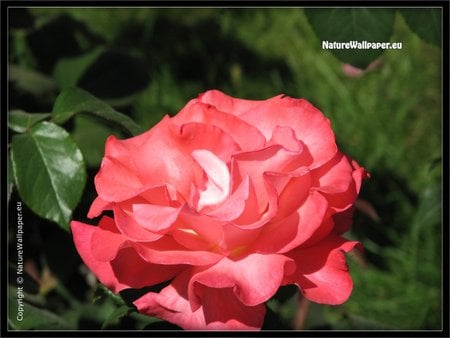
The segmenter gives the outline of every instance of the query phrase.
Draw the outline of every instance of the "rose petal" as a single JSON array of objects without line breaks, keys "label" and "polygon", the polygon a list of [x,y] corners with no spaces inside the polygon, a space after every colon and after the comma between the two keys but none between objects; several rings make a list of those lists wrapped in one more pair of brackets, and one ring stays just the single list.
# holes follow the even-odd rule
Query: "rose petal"
[{"label": "rose petal", "polygon": [[132,207],[133,214],[132,216],[136,222],[140,224],[143,228],[151,231],[157,233],[165,232],[176,220],[183,206],[176,208],[165,206],[156,205],[150,204],[133,204]]},{"label": "rose petal", "polygon": [[180,244],[184,246],[190,250],[201,251],[212,251],[212,252],[216,251],[218,246],[217,241],[212,242],[204,238],[198,233],[194,230],[187,228],[179,228],[172,231],[171,234],[174,239]]},{"label": "rose petal", "polygon": [[229,96],[218,90],[211,90],[202,94],[201,93],[196,101],[209,104],[215,107],[219,110],[223,112],[239,116],[250,110],[252,110],[262,105],[266,101],[258,100],[249,100],[236,98]]},{"label": "rose petal", "polygon": [[217,126],[227,134],[232,136],[235,141],[239,146],[241,150],[247,151],[261,149],[265,143],[265,139],[261,132],[253,126],[235,116],[222,112],[212,105],[202,103],[197,100],[192,100],[174,117],[174,121],[179,124],[191,122],[197,122]]},{"label": "rose petal", "polygon": [[[275,126],[273,130],[272,136],[266,146],[275,145],[281,145],[285,149],[290,151],[299,152],[303,150],[304,146],[302,142],[297,139],[294,131],[292,128],[285,126]],[[312,159],[309,155],[308,161],[305,161],[305,165],[311,163]]]},{"label": "rose petal", "polygon": [[187,298],[187,286],[189,282],[190,275],[188,271],[187,271],[175,277],[175,279],[166,287],[158,293],[150,292],[139,298],[133,302],[139,312],[162,319],[177,325],[186,330],[205,329],[206,325],[202,309],[197,309],[196,311],[192,311]]},{"label": "rose petal", "polygon": [[302,205],[310,192],[311,184],[311,179],[309,170],[305,167],[301,167],[287,174],[275,173],[271,172],[265,174],[276,190],[278,194],[278,211],[273,220],[274,221],[281,219],[291,214]]},{"label": "rose petal", "polygon": [[131,203],[126,204],[121,202],[120,205],[114,205],[114,214],[117,227],[123,235],[132,241],[149,242],[155,241],[161,238],[163,234],[153,232],[143,227],[132,217],[131,208]]},{"label": "rose petal", "polygon": [[114,220],[108,217],[103,217],[100,222],[98,226],[93,229],[95,229],[92,235],[91,246],[91,250],[92,254],[96,259],[100,261],[107,262],[113,260],[117,255],[120,249],[124,247],[127,242],[127,238],[122,235],[118,230],[115,224]]},{"label": "rose petal", "polygon": [[95,274],[102,284],[116,293],[130,286],[117,279],[109,262],[103,262],[96,259],[93,255],[91,249],[91,244],[92,236],[96,228],[96,227],[75,221],[71,221],[70,225],[76,248],[86,266]]},{"label": "rose petal", "polygon": [[113,206],[113,204],[109,202],[103,200],[99,197],[97,197],[93,202],[88,212],[87,217],[90,218],[94,218],[98,216],[105,210],[111,210]]},{"label": "rose petal", "polygon": [[311,171],[314,186],[316,186],[318,190],[327,194],[333,194],[345,192],[354,181],[352,176],[353,168],[347,157],[342,154],[343,153],[338,152],[333,159],[324,165]]},{"label": "rose petal", "polygon": [[333,231],[337,234],[342,234],[348,231],[350,228],[353,222],[353,216],[355,208],[353,206],[343,211],[335,214],[334,213],[332,217],[335,224]]},{"label": "rose petal", "polygon": [[171,265],[175,264],[204,265],[214,264],[222,258],[223,256],[209,251],[193,250],[189,250],[185,247],[181,245],[170,236],[165,236],[159,240],[151,243],[133,243],[133,246],[141,257],[148,262],[159,264],[167,264]]},{"label": "rose petal", "polygon": [[150,204],[154,204],[162,206],[170,206],[174,200],[178,201],[176,194],[173,196],[170,195],[168,185],[164,184],[165,185],[158,185],[149,187],[144,191],[140,192],[139,197],[141,197],[146,203]]},{"label": "rose petal", "polygon": [[305,248],[299,248],[286,254],[293,259],[297,265],[296,271],[285,279],[286,284],[294,283],[298,285],[301,291],[306,298],[314,302],[333,305],[341,304],[347,300],[351,293],[353,284],[345,258],[344,253],[352,250],[355,246],[359,246],[359,242],[349,241],[339,236],[332,235],[313,246]]},{"label": "rose petal", "polygon": [[265,210],[262,212],[259,211],[258,200],[252,180],[249,181],[249,195],[246,201],[244,210],[238,218],[232,221],[233,225],[242,229],[255,229],[263,226],[277,214],[278,208],[278,198],[277,191],[269,181],[266,174],[262,176],[265,184],[267,195],[268,203]]},{"label": "rose petal", "polygon": [[313,179],[313,185],[317,187],[327,199],[331,208],[336,212],[341,212],[351,207],[354,203],[358,195],[362,179],[368,175],[364,168],[359,167],[355,161],[351,163],[347,156],[343,155],[342,153],[338,153],[335,158],[321,168],[312,171]]},{"label": "rose petal", "polygon": [[243,212],[245,208],[249,195],[250,184],[248,176],[245,176],[241,183],[233,194],[222,203],[216,207],[211,210],[206,212],[207,215],[215,218],[222,221],[231,221],[239,217]]},{"label": "rose petal", "polygon": [[[102,161],[100,169],[94,180],[97,192],[102,200],[106,202],[119,202],[135,196],[145,188],[136,174],[136,170],[126,166],[116,159],[105,156]],[[108,141],[112,140],[113,136],[107,139]]]},{"label": "rose petal", "polygon": [[275,221],[266,225],[254,245],[254,251],[264,253],[283,253],[293,249],[305,242],[318,231],[323,226],[323,222],[328,206],[327,200],[319,193],[313,191],[298,210],[287,217],[278,221]]},{"label": "rose petal", "polygon": [[368,178],[370,178],[370,173],[366,171],[363,167],[360,167],[356,161],[352,160],[351,162],[354,169],[355,169],[352,174],[353,177],[355,181],[356,187],[356,192],[359,193],[361,186],[362,180]]},{"label": "rose petal", "polygon": [[204,289],[203,293],[205,301],[203,306],[193,311],[189,303],[187,288],[191,276],[188,270],[174,278],[171,284],[166,287],[159,293],[148,293],[132,303],[137,307],[138,311],[173,323],[187,330],[253,330],[260,329],[263,323],[265,312],[265,308],[264,304],[253,307],[247,307],[238,301],[231,290],[223,289]]},{"label": "rose petal", "polygon": [[216,205],[224,201],[228,197],[230,190],[230,173],[226,164],[211,152],[207,150],[193,150],[192,156],[202,168],[208,176],[208,180],[206,184],[205,190],[201,191],[198,202],[198,209],[200,210],[206,206]]},{"label": "rose petal", "polygon": [[335,226],[334,219],[331,214],[330,209],[328,209],[328,210],[323,217],[322,223],[315,230],[309,237],[309,238],[300,244],[304,247],[308,247],[316,244],[321,241],[328,236],[333,232],[336,232]]},{"label": "rose petal", "polygon": [[184,124],[179,127],[177,126],[173,126],[173,132],[176,136],[176,141],[175,145],[184,153],[190,156],[194,150],[201,149],[208,150],[226,163],[230,160],[232,154],[240,150],[240,148],[231,136],[218,127],[211,125],[193,122]]},{"label": "rose petal", "polygon": [[223,222],[210,217],[185,208],[180,215],[178,225],[170,233],[177,242],[191,250],[209,250],[213,251],[217,250],[220,243],[223,237]]},{"label": "rose petal", "polygon": [[248,254],[251,250],[252,244],[258,237],[263,227],[252,227],[246,228],[237,226],[231,223],[223,224],[223,238],[219,245],[222,253],[226,256],[235,258],[244,255]]},{"label": "rose petal", "polygon": [[313,160],[309,168],[316,168],[330,160],[335,154],[337,150],[334,134],[330,126],[330,121],[315,107],[305,100],[301,99],[295,99],[281,95],[262,101],[264,104],[257,105],[239,116],[244,120],[257,128],[263,133],[268,141],[271,137],[275,126],[286,127],[292,128],[295,132],[296,138],[305,144]]},{"label": "rose petal", "polygon": [[184,267],[180,265],[175,265],[153,264],[143,260],[133,248],[125,248],[120,250],[116,258],[111,263],[111,267],[115,275],[120,282],[130,286],[132,288],[140,288],[155,285],[171,279],[179,273]]},{"label": "rose petal", "polygon": [[280,173],[292,171],[296,169],[303,163],[299,153],[288,151],[280,146],[271,146],[254,152],[238,153],[233,156],[232,171],[233,178],[235,181],[239,177],[249,176],[250,180],[253,182],[256,194],[258,198],[259,211],[262,212],[267,208],[268,198],[264,175],[265,172],[278,172]]},{"label": "rose petal", "polygon": [[197,294],[195,288],[200,284],[213,288],[232,288],[235,295],[247,306],[254,306],[263,303],[275,294],[279,287],[284,275],[292,272],[295,265],[291,259],[285,256],[275,254],[271,255],[251,254],[243,258],[236,260],[232,260],[226,257],[214,265],[204,270],[194,274],[190,282],[190,298],[194,308],[202,303]]},{"label": "rose petal", "polygon": [[203,286],[201,291],[196,291],[202,294],[202,309],[208,329],[217,330],[259,330],[263,324],[266,311],[264,303],[253,306],[245,306],[235,295],[233,289],[229,288],[219,289],[209,288]]}]

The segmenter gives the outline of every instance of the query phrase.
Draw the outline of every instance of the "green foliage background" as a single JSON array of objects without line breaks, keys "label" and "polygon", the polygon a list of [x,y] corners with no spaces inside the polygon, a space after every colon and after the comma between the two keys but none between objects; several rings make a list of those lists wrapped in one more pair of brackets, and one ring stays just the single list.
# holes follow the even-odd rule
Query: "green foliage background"
[{"label": "green foliage background", "polygon": [[[111,134],[124,138],[150,128],[166,114],[175,115],[188,100],[209,89],[219,89],[233,96],[250,99],[264,99],[281,93],[309,100],[330,119],[340,148],[371,172],[371,179],[364,182],[353,228],[347,236],[360,240],[366,249],[362,256],[348,256],[355,291],[348,302],[338,307],[311,304],[304,329],[366,330],[381,329],[433,330],[441,329],[441,265],[441,61],[439,10],[387,9],[382,13],[350,11],[341,16],[311,9],[265,8],[258,9],[182,8],[38,8],[10,9],[9,61],[10,109],[8,121],[12,151],[10,158],[8,192],[11,218],[9,224],[10,313],[8,325],[13,329],[174,329],[172,325],[139,314],[129,306],[127,293],[117,297],[98,285],[82,264],[74,248],[67,226],[69,218],[88,222],[86,213],[95,196],[93,179],[102,158],[106,137]],[[25,283],[26,321],[15,320],[16,274],[15,229],[16,201],[24,201],[26,279]],[[336,54],[322,49],[321,40],[337,32],[350,39],[372,37],[374,41],[402,42],[404,49],[370,53],[351,51]],[[270,302],[264,329],[292,329],[296,310],[296,289],[285,288]],[[48,170],[43,182],[35,182],[36,175],[69,148],[72,163]],[[343,70],[343,61],[366,67],[376,59],[374,67],[357,77],[347,76]],[[350,26],[344,18],[372,18],[360,21],[343,33],[338,29]],[[51,146],[51,137],[59,141],[60,149]],[[65,170],[71,172],[71,179],[63,180]],[[380,23],[387,26],[378,37]],[[26,153],[32,148],[42,149],[31,154]],[[49,181],[59,183],[51,190]],[[29,170],[38,161],[44,163]]]}]

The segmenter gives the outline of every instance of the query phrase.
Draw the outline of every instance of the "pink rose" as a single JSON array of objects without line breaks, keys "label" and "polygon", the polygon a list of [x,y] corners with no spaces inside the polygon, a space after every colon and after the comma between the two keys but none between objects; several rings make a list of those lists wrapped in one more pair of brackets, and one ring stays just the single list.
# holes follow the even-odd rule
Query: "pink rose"
[{"label": "pink rose", "polygon": [[260,102],[233,98],[213,89],[192,100],[173,119],[167,116],[149,131],[124,141],[109,136],[100,170],[94,179],[98,195],[87,215],[91,218],[98,216],[105,210],[113,210],[114,219],[104,216],[97,227],[75,221],[71,223],[75,244],[83,260],[102,283],[116,293],[127,288],[141,288],[172,280],[160,293],[150,292],[133,302],[140,312],[174,323],[185,329],[253,330],[261,328],[266,311],[264,303],[272,297],[281,285],[296,284],[306,298],[317,303],[340,304],[347,300],[353,288],[344,254],[360,244],[340,237],[350,226],[352,209],[366,171],[338,150],[330,123],[319,110],[306,101],[280,95]]}]

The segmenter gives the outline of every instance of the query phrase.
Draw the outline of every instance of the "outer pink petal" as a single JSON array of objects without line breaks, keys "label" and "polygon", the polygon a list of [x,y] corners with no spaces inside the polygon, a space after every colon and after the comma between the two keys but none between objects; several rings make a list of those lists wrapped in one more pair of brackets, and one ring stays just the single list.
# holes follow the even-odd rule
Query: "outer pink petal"
[{"label": "outer pink petal", "polygon": [[96,259],[93,255],[91,249],[91,239],[96,227],[92,226],[76,221],[72,221],[70,225],[76,247],[83,261],[88,267],[97,277],[101,283],[116,293],[130,286],[117,279],[109,262],[103,262]]},{"label": "outer pink petal", "polygon": [[177,276],[172,282],[159,293],[150,292],[133,302],[139,312],[165,320],[177,325],[187,330],[200,330],[207,329],[207,327],[202,309],[198,309],[194,311],[191,309],[187,295],[187,287],[190,275],[188,271],[187,271]]},{"label": "outer pink petal", "polygon": [[337,233],[335,228],[334,217],[330,214],[332,213],[329,208],[328,210],[324,216],[322,222],[318,228],[310,235],[308,239],[301,243],[302,247],[307,247],[312,246],[318,243],[328,236],[332,233]]},{"label": "outer pink petal", "polygon": [[134,304],[140,312],[166,320],[179,326],[186,330],[256,330],[260,329],[263,323],[265,312],[265,308],[264,304],[253,307],[247,307],[238,300],[230,289],[216,289],[202,288],[202,292],[204,303],[194,311],[191,307],[188,297],[187,287],[189,283],[190,275],[189,271],[185,271],[174,279],[170,285],[165,288],[159,293],[148,293],[134,302]]},{"label": "outer pink petal", "polygon": [[262,102],[265,102],[244,113],[239,115],[242,119],[258,128],[264,135],[268,141],[271,137],[275,126],[286,127],[290,127],[295,131],[296,137],[306,145],[313,159],[313,163],[310,167],[315,168],[330,160],[335,154],[337,150],[334,134],[330,126],[330,121],[315,107],[305,100],[301,99],[295,99],[284,96],[277,96]]},{"label": "outer pink petal", "polygon": [[202,295],[202,309],[208,329],[219,330],[259,330],[263,324],[266,311],[264,303],[253,306],[246,306],[238,299],[231,288],[219,289],[204,287],[202,287],[202,290],[198,290]]},{"label": "outer pink petal", "polygon": [[232,260],[226,257],[216,264],[204,270],[194,274],[191,280],[189,292],[192,301],[195,307],[202,303],[201,296],[199,296],[196,290],[199,284],[213,288],[233,288],[234,293],[245,305],[254,306],[262,303],[266,301],[276,293],[283,279],[284,275],[292,272],[295,265],[291,259],[283,255],[273,255],[251,254],[243,258],[236,260]]},{"label": "outer pink petal", "polygon": [[355,181],[357,194],[358,193],[359,193],[363,179],[367,179],[370,178],[370,173],[366,171],[363,167],[360,167],[358,163],[356,161],[352,160],[351,162],[354,169],[355,169],[352,174],[353,177]]},{"label": "outer pink petal", "polygon": [[341,153],[339,151],[333,159],[324,165],[312,171],[311,172],[313,179],[313,185],[315,185],[319,191],[329,194],[339,193],[347,191],[349,187],[354,181],[352,176],[353,168],[347,157]]},{"label": "outer pink petal", "polygon": [[350,185],[349,185],[347,190],[339,193],[322,193],[327,199],[331,208],[336,212],[341,212],[346,210],[352,206],[358,196],[358,193],[361,180],[364,177],[365,173],[364,169],[360,168],[362,169],[357,170],[352,173],[352,177],[354,177],[354,179]]},{"label": "outer pink petal", "polygon": [[355,246],[359,246],[359,243],[354,241],[348,241],[341,237],[335,235],[331,235],[315,245],[305,248],[299,248],[288,253],[288,256],[292,258],[296,263],[297,267],[296,271],[285,279],[286,284],[294,283],[298,285],[301,291],[306,298],[314,302],[335,305],[341,304],[347,300],[351,293],[353,285],[351,277],[349,273],[345,258],[344,253],[352,250]]},{"label": "outer pink petal", "polygon": [[113,260],[117,255],[120,249],[122,249],[127,243],[127,238],[122,235],[118,230],[113,219],[108,217],[103,217],[100,221],[99,225],[93,229],[95,229],[92,235],[91,246],[91,250],[93,255],[97,260],[105,262]]},{"label": "outer pink petal", "polygon": [[[152,264],[145,261],[131,248],[123,248],[117,251],[113,260],[109,262],[100,261],[93,255],[92,248],[92,241],[94,232],[97,227],[87,225],[79,222],[73,221],[71,227],[76,247],[82,259],[88,267],[104,285],[116,293],[127,288],[139,288],[160,283],[171,278],[180,271],[181,266],[177,265],[162,265]],[[102,221],[102,227],[111,229],[113,220],[105,216]],[[108,249],[113,249],[110,245]],[[102,231],[109,232],[107,229]]]},{"label": "outer pink petal", "polygon": [[201,93],[196,101],[209,104],[215,107],[219,110],[233,115],[239,116],[250,110],[257,108],[263,104],[264,104],[265,100],[250,100],[235,98],[227,95],[220,91],[216,90],[211,90],[202,94]]},{"label": "outer pink petal", "polygon": [[256,150],[262,148],[265,143],[265,139],[261,132],[253,126],[235,116],[223,112],[219,110],[212,104],[206,104],[202,103],[197,100],[192,100],[173,118],[176,123],[181,124],[191,122],[198,122],[216,126],[223,130],[226,133],[232,136],[241,149],[245,151]]},{"label": "outer pink petal", "polygon": [[335,214],[334,213],[332,217],[335,224],[333,231],[337,234],[342,234],[348,231],[350,228],[353,222],[353,216],[355,208],[353,206],[343,211]]},{"label": "outer pink petal", "polygon": [[120,250],[116,258],[110,263],[115,275],[119,281],[133,288],[140,288],[155,285],[171,279],[184,269],[184,267],[180,265],[162,265],[149,263],[142,259],[134,249],[135,248],[125,248]]},{"label": "outer pink petal", "polygon": [[352,161],[346,156],[341,153],[337,153],[337,155],[329,162],[323,166],[312,171],[313,182],[312,185],[318,190],[322,192],[329,202],[331,208],[335,211],[343,211],[351,207],[356,199],[360,189],[362,179],[368,177],[367,172],[354,161]]},{"label": "outer pink petal", "polygon": [[[96,189],[101,199],[106,202],[119,202],[135,196],[143,189],[143,185],[139,178],[136,174],[136,170],[125,165],[118,160],[110,157],[104,157],[102,161],[100,169],[94,180],[95,182]],[[112,135],[107,142],[113,139]]]},{"label": "outer pink petal", "polygon": [[105,210],[111,210],[113,206],[112,203],[103,200],[99,197],[97,197],[93,202],[88,212],[88,217],[90,218],[94,218],[98,216]]}]

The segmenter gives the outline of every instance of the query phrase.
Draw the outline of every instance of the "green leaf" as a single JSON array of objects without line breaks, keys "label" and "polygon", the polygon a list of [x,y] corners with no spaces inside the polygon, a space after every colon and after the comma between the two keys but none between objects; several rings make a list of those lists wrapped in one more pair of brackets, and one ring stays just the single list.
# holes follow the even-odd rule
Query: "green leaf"
[{"label": "green leaf", "polygon": [[417,34],[421,38],[427,42],[431,43],[437,46],[441,46],[441,8],[401,8],[400,11],[411,30]]},{"label": "green leaf", "polygon": [[147,315],[142,314],[136,311],[131,311],[133,312],[129,313],[129,317],[136,322],[136,329],[139,330],[144,330],[149,328],[149,325],[152,325],[156,323],[161,322],[161,319]]},{"label": "green leaf", "polygon": [[127,116],[117,111],[107,104],[84,90],[75,87],[64,90],[56,99],[53,109],[53,119],[56,123],[60,124],[65,122],[77,113],[88,113],[113,123],[119,126],[132,135],[140,134],[142,130],[140,126]]},{"label": "green leaf", "polygon": [[122,305],[114,310],[108,318],[106,319],[101,328],[102,330],[107,328],[110,327],[116,326],[121,323],[120,322],[121,319],[126,316],[131,312],[134,310],[126,305]]},{"label": "green leaf", "polygon": [[33,113],[33,114],[25,112],[21,110],[14,110],[9,112],[8,121],[8,127],[16,132],[21,133],[25,132],[38,122],[44,120],[52,115],[48,113]]},{"label": "green leaf", "polygon": [[113,292],[100,283],[98,283],[94,293],[94,302],[97,302],[104,298],[104,296],[105,296],[112,301],[118,306],[119,306],[125,305],[125,303],[121,296],[118,294],[113,293]]},{"label": "green leaf", "polygon": [[76,57],[68,58],[61,59],[56,65],[53,73],[54,77],[61,88],[65,88],[75,86],[78,81],[89,67],[94,63],[104,50],[104,47],[99,47],[88,53]]},{"label": "green leaf", "polygon": [[106,140],[109,136],[114,134],[117,138],[121,139],[124,135],[116,130],[106,125],[100,121],[92,119],[92,117],[84,115],[79,115],[74,118],[74,128],[71,134],[73,138],[81,150],[86,163],[88,167],[94,167],[98,168],[104,155],[105,145]]},{"label": "green leaf", "polygon": [[8,322],[12,329],[21,330],[65,330],[76,329],[66,321],[54,313],[44,309],[42,309],[31,304],[27,301],[26,294],[23,290],[11,286],[9,289],[8,301],[9,305],[8,318]]},{"label": "green leaf", "polygon": [[[313,29],[321,41],[336,42],[364,41],[371,42],[389,42],[393,29],[393,25],[395,14],[395,9],[371,8],[306,8],[305,13]],[[365,68],[378,57],[383,53],[384,49],[328,49],[342,61],[353,65],[360,68]]]},{"label": "green leaf", "polygon": [[68,230],[72,212],[80,200],[86,180],[85,166],[81,152],[68,133],[62,128],[50,122],[38,122],[26,133],[13,136],[11,150],[11,158],[14,170],[15,179],[20,196],[30,209],[40,216],[58,223],[63,229]]}]

